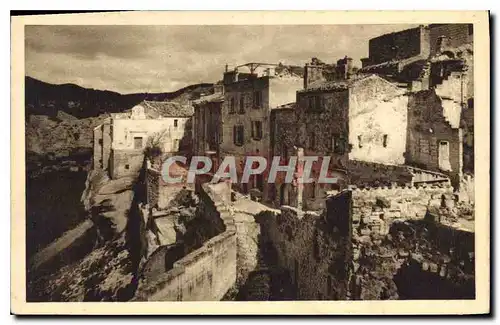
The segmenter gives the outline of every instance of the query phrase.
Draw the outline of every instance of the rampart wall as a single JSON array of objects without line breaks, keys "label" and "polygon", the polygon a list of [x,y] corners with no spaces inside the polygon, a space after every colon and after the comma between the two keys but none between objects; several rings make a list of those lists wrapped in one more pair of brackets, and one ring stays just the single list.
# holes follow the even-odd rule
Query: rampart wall
[{"label": "rampart wall", "polygon": [[229,207],[231,187],[229,183],[223,182],[214,185],[205,184],[201,186],[200,199],[205,201],[205,212],[217,215],[224,221],[225,231],[204,243],[202,247],[190,253],[174,263],[172,268],[153,281],[139,283],[135,300],[164,301],[207,301],[220,300],[229,289],[236,283],[236,231],[232,212]]}]

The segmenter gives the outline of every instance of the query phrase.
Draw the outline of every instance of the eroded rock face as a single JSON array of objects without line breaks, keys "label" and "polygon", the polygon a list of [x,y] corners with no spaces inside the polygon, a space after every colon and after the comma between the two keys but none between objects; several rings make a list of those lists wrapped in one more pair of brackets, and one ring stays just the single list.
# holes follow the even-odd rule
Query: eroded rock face
[{"label": "eroded rock face", "polygon": [[131,253],[127,247],[124,234],[118,238],[107,243],[96,249],[79,261],[75,263],[59,269],[56,273],[41,277],[29,285],[30,288],[36,288],[36,292],[31,295],[31,301],[59,301],[63,302],[72,301],[126,301],[131,298],[136,287],[135,278],[136,265],[133,260]]},{"label": "eroded rock face", "polygon": [[82,201],[97,229],[101,241],[105,241],[114,238],[125,231],[128,223],[129,215],[134,197],[134,192],[133,187],[137,179],[130,177],[121,178],[114,180],[109,178],[106,172],[93,170],[89,174],[86,184],[86,189],[82,195]]}]

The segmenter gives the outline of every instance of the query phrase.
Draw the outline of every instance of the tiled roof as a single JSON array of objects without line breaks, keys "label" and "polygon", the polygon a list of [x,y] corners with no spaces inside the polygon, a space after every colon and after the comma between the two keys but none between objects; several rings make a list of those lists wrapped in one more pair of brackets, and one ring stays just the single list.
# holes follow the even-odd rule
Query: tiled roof
[{"label": "tiled roof", "polygon": [[360,72],[370,72],[375,71],[381,69],[392,68],[396,68],[398,69],[410,64],[420,61],[421,61],[425,60],[419,55],[403,59],[387,61],[382,63],[377,64],[364,67],[364,68],[360,69]]},{"label": "tiled roof", "polygon": [[194,101],[193,100],[193,104],[197,105],[210,102],[223,102],[224,100],[224,95],[221,93],[215,93],[210,95],[204,96]]},{"label": "tiled roof", "polygon": [[292,102],[290,103],[284,104],[277,107],[275,108],[278,109],[294,109],[296,106],[296,102]]},{"label": "tiled roof", "polygon": [[189,117],[193,115],[194,111],[192,106],[187,104],[181,104],[176,102],[158,101],[143,101],[142,103],[146,110],[146,114],[150,117],[154,118],[163,117]]},{"label": "tiled roof", "polygon": [[346,80],[328,81],[320,81],[314,82],[309,85],[307,89],[303,89],[298,92],[321,91],[344,90],[349,88],[353,84],[359,81],[376,75],[372,74],[361,74],[359,75],[353,75],[350,79]]}]

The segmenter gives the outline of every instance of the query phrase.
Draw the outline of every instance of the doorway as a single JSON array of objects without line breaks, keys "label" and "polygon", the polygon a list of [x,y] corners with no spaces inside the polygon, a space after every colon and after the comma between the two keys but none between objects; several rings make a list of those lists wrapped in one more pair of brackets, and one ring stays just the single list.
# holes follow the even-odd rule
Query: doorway
[{"label": "doorway", "polygon": [[451,171],[450,156],[449,142],[447,141],[441,141],[439,142],[439,146],[438,159],[439,169],[445,171]]},{"label": "doorway", "polygon": [[142,149],[143,145],[143,138],[141,137],[134,137],[134,149]]}]

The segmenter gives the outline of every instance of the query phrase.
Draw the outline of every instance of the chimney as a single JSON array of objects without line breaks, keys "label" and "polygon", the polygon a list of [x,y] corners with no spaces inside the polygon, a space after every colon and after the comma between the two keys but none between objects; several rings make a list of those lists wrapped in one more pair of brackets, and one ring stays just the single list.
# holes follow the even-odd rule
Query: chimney
[{"label": "chimney", "polygon": [[445,49],[449,47],[450,43],[450,41],[448,37],[446,36],[439,36],[437,40],[437,53],[442,53]]}]

